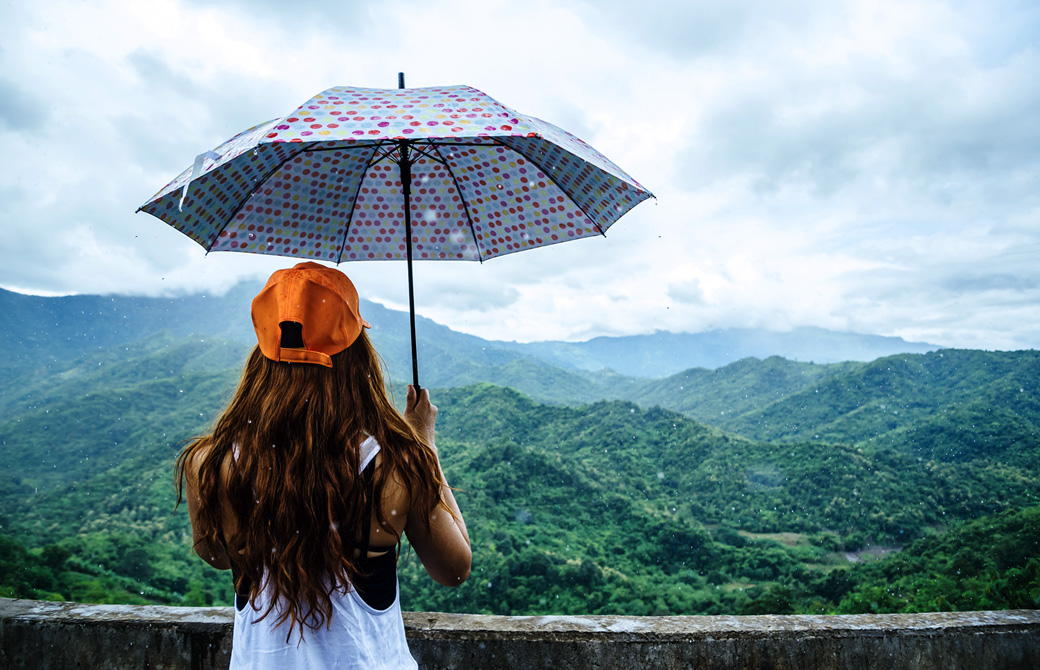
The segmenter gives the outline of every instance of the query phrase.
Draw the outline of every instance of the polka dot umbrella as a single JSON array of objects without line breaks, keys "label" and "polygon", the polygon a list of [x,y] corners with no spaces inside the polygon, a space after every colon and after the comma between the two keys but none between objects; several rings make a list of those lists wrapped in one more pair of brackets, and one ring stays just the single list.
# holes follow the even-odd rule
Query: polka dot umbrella
[{"label": "polka dot umbrella", "polygon": [[210,251],[230,251],[287,256],[316,261],[407,260],[412,334],[413,382],[418,389],[414,323],[413,260],[480,260],[589,236],[602,235],[622,215],[652,194],[597,150],[554,125],[514,111],[472,87],[456,86],[405,89],[402,74],[398,90],[336,86],[316,95],[287,116],[250,128],[209,151],[139,208],[165,221]]}]

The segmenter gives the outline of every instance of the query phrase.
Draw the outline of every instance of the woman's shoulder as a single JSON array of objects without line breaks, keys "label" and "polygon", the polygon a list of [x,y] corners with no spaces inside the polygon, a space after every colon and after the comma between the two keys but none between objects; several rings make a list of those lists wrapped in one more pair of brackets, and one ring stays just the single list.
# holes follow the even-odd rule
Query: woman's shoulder
[{"label": "woman's shoulder", "polygon": [[[214,467],[216,463],[210,463],[211,456],[215,455],[219,457],[219,451],[213,441],[203,438],[188,446],[184,458],[185,473],[193,477],[197,477],[204,467]],[[218,464],[222,480],[231,468],[237,454],[237,449],[233,448],[224,451],[222,461]]]},{"label": "woman's shoulder", "polygon": [[191,442],[184,450],[182,454],[185,470],[191,473],[197,473],[211,452],[213,447],[212,442],[205,438],[200,438]]}]

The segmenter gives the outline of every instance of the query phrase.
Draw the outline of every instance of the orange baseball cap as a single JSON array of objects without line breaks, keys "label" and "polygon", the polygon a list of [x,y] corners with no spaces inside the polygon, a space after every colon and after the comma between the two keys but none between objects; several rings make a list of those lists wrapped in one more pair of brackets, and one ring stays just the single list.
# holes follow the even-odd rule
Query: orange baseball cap
[{"label": "orange baseball cap", "polygon": [[252,318],[260,349],[264,356],[274,361],[317,364],[332,368],[331,356],[350,347],[364,329],[372,326],[359,315],[359,297],[353,284],[343,272],[312,262],[302,262],[290,269],[279,270],[273,273],[262,290],[252,302]]}]

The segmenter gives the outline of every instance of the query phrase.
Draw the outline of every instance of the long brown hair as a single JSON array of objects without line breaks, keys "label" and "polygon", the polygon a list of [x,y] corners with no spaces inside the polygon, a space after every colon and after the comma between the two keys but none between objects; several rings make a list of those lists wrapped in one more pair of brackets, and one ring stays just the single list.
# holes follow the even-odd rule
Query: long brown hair
[{"label": "long brown hair", "polygon": [[[250,604],[266,589],[271,600],[261,618],[268,616],[279,600],[283,607],[276,624],[291,620],[290,629],[328,625],[332,614],[331,591],[354,581],[358,573],[354,549],[369,542],[361,533],[371,513],[394,538],[382,502],[383,485],[393,476],[410,493],[411,511],[427,526],[430,514],[441,501],[437,461],[422,435],[413,430],[390,401],[384,385],[379,358],[363,331],[353,345],[332,357],[333,367],[271,361],[254,347],[232,400],[218,419],[212,433],[190,441],[179,456],[176,471],[179,505],[189,462],[197,471],[199,503],[195,521],[202,542],[225,547],[237,572],[236,593],[247,584]],[[381,461],[369,490],[360,475],[359,444],[371,434],[381,446]],[[238,529],[232,537],[223,537],[221,516],[222,500],[226,501]],[[230,468],[223,466],[233,452]]]}]

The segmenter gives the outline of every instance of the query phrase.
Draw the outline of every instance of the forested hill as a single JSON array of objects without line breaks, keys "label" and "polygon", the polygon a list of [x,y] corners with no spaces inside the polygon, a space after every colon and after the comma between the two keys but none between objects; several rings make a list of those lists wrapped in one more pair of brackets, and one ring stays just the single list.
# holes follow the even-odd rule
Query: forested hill
[{"label": "forested hill", "polygon": [[982,456],[1013,462],[1037,456],[1035,449],[1040,428],[1040,351],[992,352],[965,350],[945,350],[922,355],[901,355],[881,359],[838,375],[830,376],[766,405],[717,422],[728,429],[758,439],[791,441],[809,439],[893,445],[922,458],[943,461],[964,461]]},{"label": "forested hill", "polygon": [[[1036,352],[942,352],[853,364],[815,365],[775,359],[745,360],[717,370],[693,370],[667,380],[624,380],[641,400],[603,400],[576,405],[546,404],[515,390],[487,384],[432,390],[440,411],[438,440],[450,480],[458,489],[474,539],[475,575],[461,590],[443,590],[427,581],[413,559],[401,567],[406,608],[500,613],[592,613],[665,614],[922,609],[1021,606],[1040,597],[1035,521],[1040,492]],[[204,429],[235,383],[246,347],[240,343],[163,335],[59,360],[2,381],[0,397],[0,536],[0,594],[107,602],[227,603],[229,580],[191,557],[185,513],[171,514],[174,499],[170,476],[178,442]],[[947,444],[945,435],[976,436],[973,450],[922,452],[922,433],[933,425],[932,444]],[[960,408],[995,398],[985,431],[977,431]],[[541,389],[571,374],[542,363]],[[805,415],[827,425],[827,439],[806,435]],[[667,402],[704,415],[702,421],[659,406]],[[780,435],[771,423],[782,419],[800,428]],[[979,570],[970,583],[955,571],[968,564]],[[867,564],[902,546],[873,565],[898,565],[898,575]],[[923,588],[947,574],[945,591]],[[877,588],[899,596],[878,600]],[[898,399],[899,414],[884,411]],[[774,433],[755,434],[764,425]]]},{"label": "forested hill", "polygon": [[772,358],[762,361],[747,359],[716,370],[691,370],[672,377],[629,386],[618,393],[645,406],[661,405],[722,428],[756,439],[789,441],[805,439],[901,445],[917,455],[940,460],[965,459],[981,449],[989,455],[1006,453],[1013,458],[1018,446],[1027,447],[1040,431],[1037,420],[1040,397],[1040,351],[996,352],[948,349],[925,354],[891,356],[868,363],[850,363],[820,366]]}]

